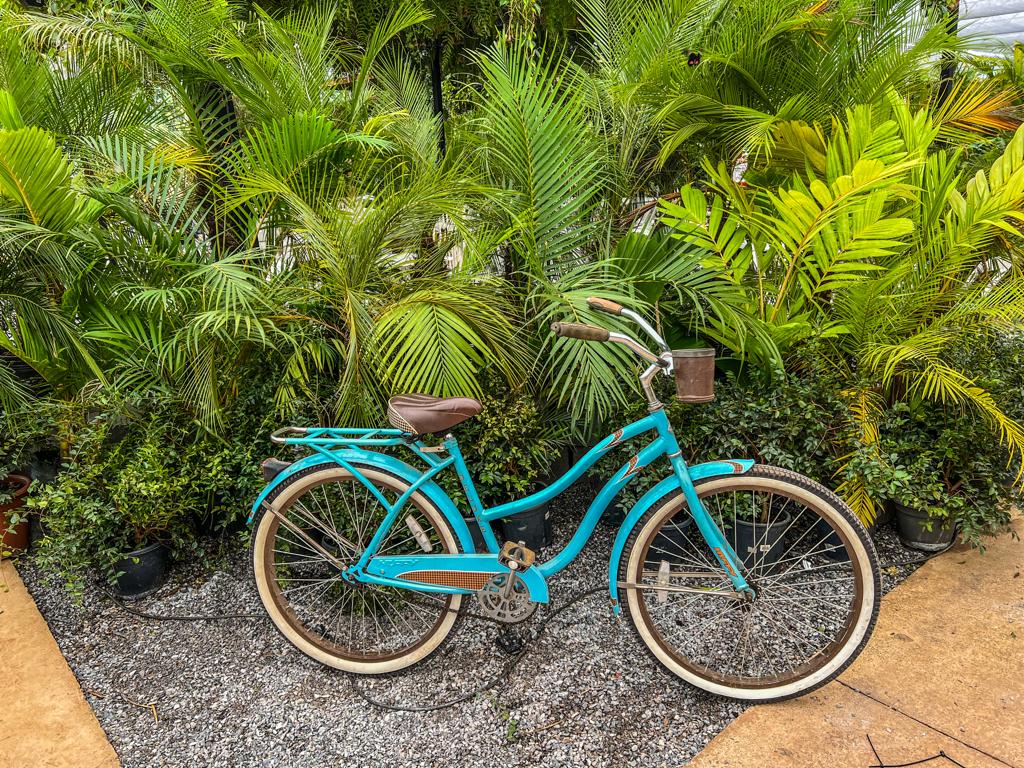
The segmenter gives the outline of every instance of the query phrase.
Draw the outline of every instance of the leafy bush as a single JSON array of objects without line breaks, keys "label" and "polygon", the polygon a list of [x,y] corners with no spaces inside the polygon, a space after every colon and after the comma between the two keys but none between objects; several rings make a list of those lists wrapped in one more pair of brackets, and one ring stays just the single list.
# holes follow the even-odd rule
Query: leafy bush
[{"label": "leafy bush", "polygon": [[[900,402],[917,418],[922,398],[936,402],[948,421],[895,437],[933,441],[978,426],[970,410],[1024,463],[1024,366],[985,356],[995,335],[1024,322],[1019,237],[1024,130],[1015,134],[1021,92],[1007,76],[961,77],[946,100],[936,100],[935,55],[952,50],[945,25],[918,14],[914,46],[903,46],[907,8],[841,0],[807,12],[802,2],[724,2],[711,26],[701,22],[702,7],[628,3],[572,5],[580,21],[560,56],[526,18],[505,21],[497,45],[486,46],[504,4],[455,23],[406,1],[341,19],[334,11],[169,1],[155,15],[142,3],[111,10],[95,0],[60,0],[50,8],[81,7],[87,16],[75,22],[5,9],[0,70],[0,164],[8,168],[0,195],[0,407],[56,408],[54,432],[71,461],[67,475],[36,495],[69,521],[60,540],[85,549],[66,562],[98,562],[147,531],[167,527],[178,549],[200,546],[183,521],[195,517],[224,532],[242,515],[261,482],[256,468],[273,418],[299,409],[298,423],[379,424],[388,395],[405,389],[440,395],[485,394],[485,412],[457,430],[486,504],[528,493],[546,471],[563,434],[594,436],[630,409],[635,361],[625,348],[551,337],[549,321],[591,320],[622,331],[625,321],[590,311],[589,294],[621,301],[655,319],[672,343],[701,334],[729,353],[742,376],[722,382],[717,403],[668,407],[690,460],[739,455],[789,467],[835,485],[866,519],[875,499],[894,497],[953,457],[925,459],[908,444],[881,445]],[[422,43],[443,39],[460,48],[458,75],[440,84],[448,102],[442,152]],[[153,522],[128,490],[137,484],[167,517]],[[750,150],[745,184],[734,184],[730,167],[739,150]],[[126,394],[128,409],[84,395],[113,388]],[[561,3],[544,9],[542,27],[571,12]],[[440,480],[464,506],[458,482],[447,472]],[[570,430],[550,418],[555,407],[571,412]],[[480,384],[487,369],[502,380]]]},{"label": "leafy bush", "polygon": [[878,492],[903,505],[927,513],[933,524],[942,527],[956,523],[963,539],[973,545],[981,544],[981,536],[1001,530],[1010,521],[1010,509],[1018,493],[1008,479],[1009,454],[989,425],[979,419],[972,419],[925,403],[914,408],[899,402],[888,411],[880,422],[880,455],[867,462],[874,472],[873,483]]},{"label": "leafy bush", "polygon": [[96,568],[109,579],[115,576],[111,566],[122,554],[158,540],[167,543],[176,556],[206,557],[212,551],[208,540],[196,534],[198,529],[225,535],[247,512],[263,481],[258,467],[273,418],[271,383],[256,378],[224,413],[224,434],[210,433],[174,400],[164,397],[125,400],[103,393],[77,412],[81,421],[68,420],[70,450],[63,470],[51,484],[35,484],[28,503],[42,515],[48,533],[39,547],[38,562],[77,591],[87,570]]},{"label": "leafy bush", "polygon": [[95,412],[79,431],[64,470],[53,483],[36,485],[28,502],[45,519],[47,534],[40,544],[38,560],[48,571],[61,576],[72,590],[78,590],[86,570],[95,566],[111,580],[116,575],[112,566],[123,554],[160,540],[177,547],[190,538],[186,513],[193,501],[188,472],[184,472],[173,446],[181,443],[185,432],[162,412],[140,413],[134,405],[105,402],[103,411]]},{"label": "leafy bush", "polygon": [[[537,400],[526,391],[503,388],[492,378],[488,383],[490,396],[484,399],[481,413],[458,427],[455,434],[484,506],[493,506],[531,493],[550,468],[564,442],[560,425],[542,412]],[[469,506],[462,488],[454,472],[446,471],[437,479],[465,513],[469,515]]]}]

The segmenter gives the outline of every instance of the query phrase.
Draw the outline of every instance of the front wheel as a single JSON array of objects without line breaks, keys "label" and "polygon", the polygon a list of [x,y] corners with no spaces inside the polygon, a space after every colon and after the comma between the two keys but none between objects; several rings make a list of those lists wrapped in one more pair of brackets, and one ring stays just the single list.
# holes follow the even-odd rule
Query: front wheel
[{"label": "front wheel", "polygon": [[643,643],[662,665],[691,684],[718,695],[749,701],[776,701],[799,696],[833,679],[857,657],[871,635],[879,605],[880,581],[876,555],[867,532],[846,504],[824,486],[788,470],[758,465],[744,475],[705,479],[695,484],[698,496],[740,558],[745,577],[757,596],[752,600],[737,594],[695,525],[681,491],[666,495],[638,523],[628,539],[618,578],[624,604]]}]

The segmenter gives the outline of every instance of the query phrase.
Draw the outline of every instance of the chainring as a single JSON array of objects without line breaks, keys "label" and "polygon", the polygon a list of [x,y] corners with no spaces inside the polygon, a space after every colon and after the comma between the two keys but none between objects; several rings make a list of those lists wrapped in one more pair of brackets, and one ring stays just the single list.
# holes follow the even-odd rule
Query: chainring
[{"label": "chainring", "polygon": [[[512,624],[521,622],[529,618],[537,608],[537,603],[531,601],[528,588],[522,580],[513,574],[500,573],[491,577],[481,590],[476,593],[481,613],[489,618],[504,623]],[[510,576],[514,581],[511,592],[506,597],[507,580]]]}]

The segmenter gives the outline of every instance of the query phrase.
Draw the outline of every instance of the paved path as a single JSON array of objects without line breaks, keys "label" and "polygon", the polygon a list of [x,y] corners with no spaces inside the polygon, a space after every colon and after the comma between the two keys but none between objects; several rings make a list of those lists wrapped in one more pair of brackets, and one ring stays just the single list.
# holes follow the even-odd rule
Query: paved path
[{"label": "paved path", "polygon": [[[923,765],[942,768],[960,764],[969,768],[1024,768],[1024,543],[1005,534],[989,544],[986,554],[958,548],[927,563],[884,599],[876,632],[864,653],[839,680],[799,700],[748,709],[689,764],[694,768],[863,768],[911,763],[944,753],[957,762],[940,757]],[[1015,531],[1024,535],[1024,520],[1015,520]]]},{"label": "paved path", "polygon": [[0,563],[0,675],[0,768],[117,768],[120,763],[42,617],[15,570],[7,560]]}]

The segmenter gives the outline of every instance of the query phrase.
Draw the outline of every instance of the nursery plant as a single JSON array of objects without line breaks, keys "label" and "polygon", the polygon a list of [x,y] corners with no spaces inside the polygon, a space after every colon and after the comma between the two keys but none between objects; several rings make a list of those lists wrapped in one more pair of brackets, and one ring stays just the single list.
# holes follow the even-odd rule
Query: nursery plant
[{"label": "nursery plant", "polygon": [[[1022,466],[1024,430],[956,359],[968,344],[983,343],[1019,326],[1024,312],[1024,294],[1015,229],[1024,197],[1024,131],[1018,131],[990,168],[966,180],[957,172],[962,152],[935,147],[940,127],[928,110],[914,111],[893,95],[884,107],[857,107],[832,126],[830,138],[818,127],[796,122],[780,130],[776,173],[793,167],[782,186],[739,185],[730,178],[724,167],[708,167],[710,190],[684,187],[677,202],[662,203],[664,218],[680,239],[704,249],[703,267],[730,279],[746,295],[745,314],[764,334],[739,334],[723,323],[712,321],[710,335],[764,374],[787,365],[798,365],[796,350],[810,339],[823,339],[822,368],[841,381],[851,420],[865,446],[877,443],[880,410],[900,401],[924,400],[975,413],[990,423],[1018,469]],[[845,480],[840,490],[863,517],[872,518],[875,502],[857,477]]]},{"label": "nursery plant", "polygon": [[[259,441],[273,423],[376,424],[390,395],[403,391],[476,396],[485,404],[476,457],[496,496],[531,482],[555,445],[586,442],[632,403],[633,360],[616,345],[576,344],[549,334],[551,321],[595,322],[587,295],[623,302],[653,317],[673,348],[714,344],[719,352],[721,405],[672,413],[681,436],[725,454],[718,418],[735,417],[744,425],[743,449],[830,483],[867,519],[897,485],[887,455],[889,414],[938,407],[947,432],[978,423],[997,437],[1012,476],[1019,475],[1024,437],[1014,372],[965,355],[966,348],[1007,343],[1021,326],[1020,225],[1024,193],[1020,60],[962,56],[965,45],[909,0],[812,2],[793,0],[581,0],[540,5],[525,3],[244,4],[219,0],[54,4],[55,13],[0,9],[0,408],[3,416],[50,408],[64,415],[52,433],[69,465],[65,479],[33,491],[38,503],[58,508],[47,562],[66,576],[105,562],[152,528],[182,551],[196,545],[188,520],[205,515],[213,529],[228,529],[268,447]],[[167,427],[189,431],[175,466],[155,454],[122,476],[104,418],[86,418],[97,394],[160,410]],[[126,489],[135,482],[162,498],[183,475],[194,478],[185,502],[160,505],[168,519],[145,522]],[[490,431],[511,412],[520,428],[510,463]],[[57,519],[96,521],[95,540]],[[136,413],[128,442],[144,447],[146,430]],[[829,427],[795,431],[806,411]],[[940,78],[940,60],[958,64],[954,79]],[[548,424],[548,414],[568,410],[568,420]]]}]

